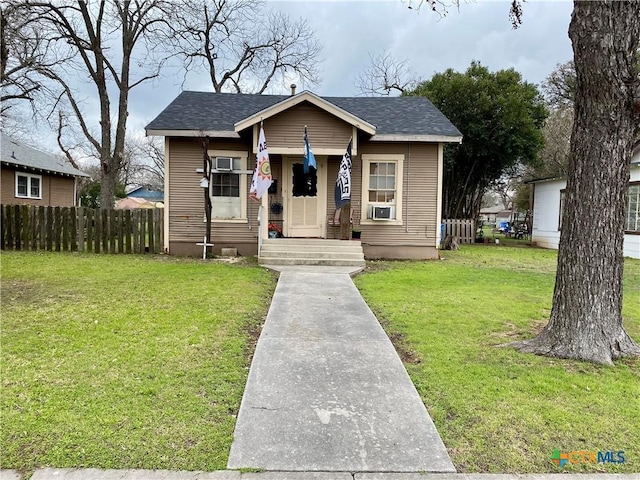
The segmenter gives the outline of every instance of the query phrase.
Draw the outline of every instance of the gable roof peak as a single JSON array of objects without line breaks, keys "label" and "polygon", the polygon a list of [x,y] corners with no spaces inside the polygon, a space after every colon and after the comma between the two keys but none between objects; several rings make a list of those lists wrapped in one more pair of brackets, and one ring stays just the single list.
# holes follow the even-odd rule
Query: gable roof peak
[{"label": "gable roof peak", "polygon": [[308,102],[325,111],[339,118],[349,124],[371,135],[376,134],[376,127],[363,119],[345,110],[326,99],[308,90],[305,90],[297,94],[285,97],[279,102],[269,106],[235,123],[234,128],[235,132],[239,132],[263,120],[276,115],[294,106],[304,102]]}]

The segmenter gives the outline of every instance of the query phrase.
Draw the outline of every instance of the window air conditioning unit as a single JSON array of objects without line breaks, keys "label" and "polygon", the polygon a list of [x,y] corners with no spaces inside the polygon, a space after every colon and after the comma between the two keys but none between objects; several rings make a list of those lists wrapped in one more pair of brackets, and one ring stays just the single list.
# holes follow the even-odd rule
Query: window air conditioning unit
[{"label": "window air conditioning unit", "polygon": [[395,206],[372,206],[371,211],[371,218],[375,220],[395,220]]},{"label": "window air conditioning unit", "polygon": [[215,166],[216,170],[221,171],[232,171],[233,169],[233,158],[231,157],[216,157],[215,160]]}]

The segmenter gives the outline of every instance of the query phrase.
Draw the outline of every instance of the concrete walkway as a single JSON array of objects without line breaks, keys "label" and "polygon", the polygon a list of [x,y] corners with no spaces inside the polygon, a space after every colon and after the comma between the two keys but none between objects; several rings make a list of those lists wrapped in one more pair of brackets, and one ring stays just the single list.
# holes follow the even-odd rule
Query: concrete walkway
[{"label": "concrete walkway", "polygon": [[[410,473],[357,473],[353,474],[349,472],[278,472],[242,473],[238,471],[195,472],[183,471],[149,470],[109,470],[87,469],[64,469],[44,468],[36,471],[30,480],[640,480],[640,474],[487,474],[466,474],[452,473],[432,474]],[[7,470],[0,470],[0,480],[25,480],[22,476],[16,472]]]},{"label": "concrete walkway", "polygon": [[[196,472],[182,471],[150,470],[110,470],[88,469],[64,469],[44,468],[36,471],[30,480],[640,480],[640,474],[635,473],[629,474],[484,474],[438,473],[432,474],[410,473],[363,473],[337,472],[263,472],[255,473],[235,471]],[[14,471],[8,470],[0,470],[0,480],[25,480],[25,477]]]},{"label": "concrete walkway", "polygon": [[283,269],[254,357],[239,414],[228,464],[229,469],[257,468],[269,471],[336,472],[456,472],[446,450],[420,398],[390,341],[346,273],[326,273],[321,269],[309,270]]}]

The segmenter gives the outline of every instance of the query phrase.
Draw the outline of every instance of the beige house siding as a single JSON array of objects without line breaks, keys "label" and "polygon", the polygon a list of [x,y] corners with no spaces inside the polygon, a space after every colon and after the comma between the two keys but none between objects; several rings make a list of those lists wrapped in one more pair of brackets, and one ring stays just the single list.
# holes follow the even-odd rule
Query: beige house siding
[{"label": "beige house siding", "polygon": [[321,109],[307,102],[303,102],[279,114],[264,120],[264,129],[269,149],[303,147],[304,126],[307,125],[310,144],[314,151],[324,148],[334,148],[344,145],[345,149],[353,132],[352,126]]},{"label": "beige house siding", "polygon": [[401,225],[391,225],[380,222],[361,226],[363,244],[371,246],[403,246],[435,247],[438,224],[437,213],[437,191],[438,173],[437,169],[438,144],[394,143],[378,144],[374,142],[362,142],[360,153],[354,160],[353,176],[354,221],[360,220],[362,209],[367,207],[361,205],[362,173],[361,155],[376,154],[404,155],[402,210]]},{"label": "beige house siding", "polygon": [[[359,154],[352,158],[352,204],[354,225],[358,226],[362,232],[361,240],[366,254],[369,258],[381,257],[392,258],[430,258],[438,256],[435,248],[440,220],[437,217],[438,193],[438,144],[361,142]],[[362,156],[371,154],[404,155],[402,211],[402,225],[391,225],[381,221],[374,224],[360,225],[361,213],[364,207],[362,203]],[[339,226],[331,226],[335,211],[334,188],[341,157],[331,156],[328,163],[327,196],[327,238],[339,238]]]},{"label": "beige house siding", "polygon": [[[171,138],[169,152],[169,176],[171,180],[171,187],[169,191],[169,211],[167,216],[169,224],[169,253],[181,255],[197,255],[202,253],[202,247],[195,244],[202,241],[205,233],[204,197],[203,190],[199,184],[202,174],[195,171],[202,168],[202,148],[199,139]],[[247,219],[229,222],[213,220],[211,230],[214,246],[213,251],[217,253],[224,247],[235,247],[242,254],[255,254],[257,250],[257,222],[258,204],[248,200],[247,207]],[[218,141],[212,138],[208,150],[246,151],[248,156],[247,170],[254,168],[255,156],[249,153],[249,144],[241,141],[234,142],[230,140]],[[247,181],[247,191],[243,194],[247,196],[251,181]]]},{"label": "beige house siding", "polygon": [[42,179],[41,186],[41,199],[19,198],[15,196],[16,189],[15,180],[16,170],[2,166],[0,169],[0,184],[1,192],[0,196],[2,204],[48,206],[56,206],[67,207],[74,206],[74,178],[70,177],[56,176],[31,172],[24,173],[40,175]]},{"label": "beige house siding", "polygon": [[[352,203],[354,224],[362,230],[362,243],[366,258],[438,258],[436,246],[440,221],[438,217],[438,157],[439,147],[437,143],[381,142],[369,141],[361,133],[358,152],[352,159]],[[169,249],[172,254],[202,255],[202,246],[195,245],[203,239],[205,226],[203,207],[203,193],[199,183],[202,174],[195,171],[202,168],[202,150],[198,139],[170,138],[168,170],[171,186],[168,192],[168,207]],[[270,152],[275,147],[288,148],[303,146],[303,126],[307,124],[312,148],[346,149],[353,130],[351,126],[310,104],[303,103],[263,121]],[[373,221],[363,220],[362,189],[363,155],[378,155],[403,156],[401,215],[397,222]],[[213,252],[218,253],[223,247],[235,247],[243,255],[257,254],[257,225],[258,203],[247,201],[247,219],[242,221],[212,221]],[[339,237],[339,227],[332,224],[335,211],[334,190],[341,155],[329,155],[327,162],[326,195],[326,238]],[[268,195],[266,220],[282,226],[283,214],[273,214],[270,207],[275,203],[285,203],[282,194],[283,186],[282,155],[271,153],[270,157],[273,178],[278,181],[276,192]],[[255,155],[251,151],[252,140],[243,136],[243,140],[212,139],[209,150],[247,151],[247,171],[255,169]],[[250,174],[248,179],[246,196],[250,185]]]}]

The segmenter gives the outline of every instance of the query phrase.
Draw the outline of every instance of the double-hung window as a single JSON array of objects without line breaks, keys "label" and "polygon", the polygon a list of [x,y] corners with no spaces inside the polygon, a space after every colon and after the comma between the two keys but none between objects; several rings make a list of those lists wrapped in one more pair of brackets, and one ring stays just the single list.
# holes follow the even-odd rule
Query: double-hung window
[{"label": "double-hung window", "polygon": [[28,174],[20,172],[16,172],[15,183],[16,181],[16,189],[15,196],[19,198],[38,199],[42,199],[42,179],[41,175]]},{"label": "double-hung window", "polygon": [[[212,207],[212,219],[220,221],[229,221],[246,220],[247,216],[246,212],[247,208],[246,202],[247,192],[247,177],[246,170],[247,156],[246,152],[213,151],[209,151],[213,168],[210,183],[210,192]],[[216,161],[216,157],[224,157],[225,161]],[[230,164],[225,160],[230,156],[232,160]],[[224,163],[225,169],[220,168]]]},{"label": "double-hung window", "polygon": [[625,222],[625,232],[632,233],[640,234],[640,183],[633,182],[629,187],[627,201],[627,206]]},{"label": "double-hung window", "polygon": [[400,224],[402,217],[402,178],[404,155],[371,154],[371,155],[362,155],[363,166],[362,191],[362,222],[366,223],[384,220]]}]

